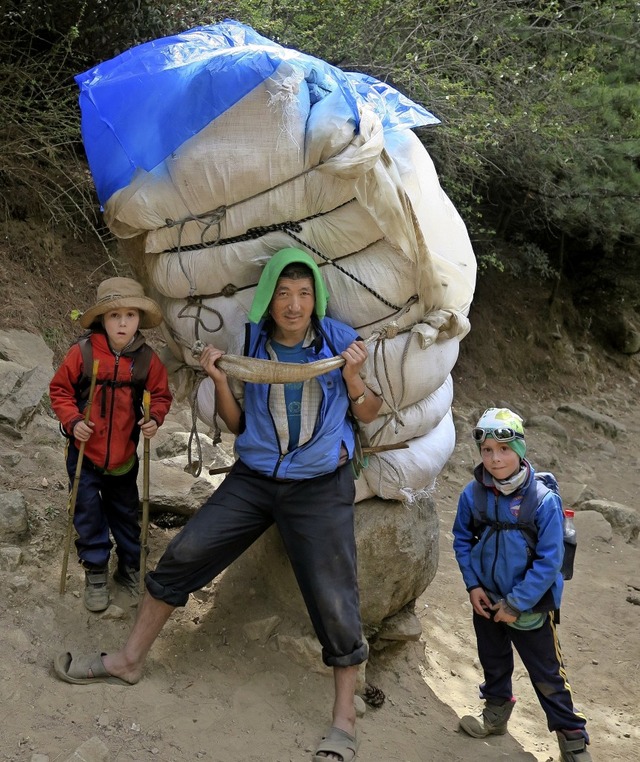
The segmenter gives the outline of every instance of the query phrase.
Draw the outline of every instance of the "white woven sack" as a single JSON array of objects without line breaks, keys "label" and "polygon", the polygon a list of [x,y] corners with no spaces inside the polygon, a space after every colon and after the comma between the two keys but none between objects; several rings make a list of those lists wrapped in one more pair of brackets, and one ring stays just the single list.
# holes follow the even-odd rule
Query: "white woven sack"
[{"label": "white woven sack", "polygon": [[473,250],[465,224],[451,201],[442,189],[431,157],[417,136],[411,130],[395,130],[385,136],[385,147],[393,159],[403,186],[411,201],[431,259],[446,289],[442,299],[443,306],[467,315],[474,294],[477,266]]},{"label": "white woven sack", "polygon": [[[247,193],[247,197],[228,204],[224,197],[214,197],[206,187],[202,188],[200,200],[205,209],[194,219],[195,212],[189,212],[186,217],[175,217],[170,225],[164,224],[147,235],[146,250],[155,253],[225,240],[244,235],[254,229],[281,223],[295,222],[326,213],[352,200],[354,196],[352,182],[329,175],[324,175],[316,169],[307,173],[292,177],[280,184],[257,193]],[[166,199],[174,198],[180,201],[181,197],[174,185],[167,185],[165,191]],[[238,178],[242,178],[245,167],[239,164],[236,168]],[[253,155],[247,150],[247,162]],[[239,180],[239,185],[245,184]]]},{"label": "white woven sack", "polygon": [[411,500],[413,493],[429,489],[453,452],[455,445],[455,429],[450,409],[437,426],[428,433],[408,442],[410,448],[370,455],[368,467],[363,472],[369,486],[375,494],[382,498],[394,500]]},{"label": "white woven sack", "polygon": [[376,496],[375,494],[368,484],[363,473],[361,473],[358,479],[355,480],[355,496],[354,503],[362,502],[361,501]]},{"label": "white woven sack", "polygon": [[177,220],[210,211],[221,205],[230,205],[276,186],[304,170],[305,126],[309,111],[308,87],[301,85],[303,74],[284,61],[272,75],[175,151],[150,173],[139,169],[129,186],[113,194],[105,204],[105,219],[111,230],[120,237],[130,237],[146,230],[155,230],[164,226],[167,219]]},{"label": "white woven sack", "polygon": [[[352,257],[349,262],[351,271],[358,273],[359,283],[329,265],[321,268],[331,295],[327,314],[353,326],[365,339],[374,329],[383,327],[393,320],[401,327],[411,326],[421,318],[421,305],[417,302],[404,314],[398,317],[397,308],[413,297],[409,266],[404,268],[404,278],[398,279],[390,274],[383,278],[386,267],[394,274],[403,273],[402,263],[407,260],[391,253],[388,246],[375,244],[366,251]],[[177,344],[188,350],[197,338],[226,351],[231,337],[242,331],[255,293],[255,287],[247,287],[223,296],[201,297],[196,301],[172,299],[156,294],[165,318],[165,329]],[[431,380],[432,370],[414,384],[403,377],[402,353],[407,341],[418,347],[418,336],[411,338],[411,334],[401,334],[397,339],[384,341],[385,350],[378,349],[374,357],[392,357],[390,367],[397,369],[392,381],[393,394],[397,394],[406,386],[417,386],[421,394],[410,390],[399,398],[389,394],[389,399],[395,399],[399,403],[409,404],[432,392],[442,383],[453,366],[456,358],[448,365],[437,364],[433,371],[444,370],[437,385],[425,389],[425,380]],[[361,284],[373,281],[379,283],[376,296]],[[180,358],[190,364],[196,364],[183,352]],[[381,379],[383,391],[391,391]]]},{"label": "white woven sack", "polygon": [[369,353],[363,371],[366,380],[376,392],[382,394],[383,402],[378,415],[385,415],[423,400],[442,386],[453,368],[458,357],[459,349],[459,342],[457,338],[446,339],[433,343],[424,350],[421,346],[421,336],[413,331],[399,334],[395,337],[370,346]]},{"label": "white woven sack", "polygon": [[[144,256],[145,271],[153,288],[164,295],[176,298],[184,298],[192,294],[215,295],[231,284],[237,287],[255,285],[259,279],[262,269],[272,255],[282,248],[300,245],[284,231],[274,231],[255,239],[177,252],[155,253],[149,250],[149,236],[146,241],[147,251]],[[382,233],[370,216],[357,202],[353,202],[303,223],[302,228],[296,235],[331,260],[340,260],[382,238]],[[309,252],[320,266],[324,265],[326,260]]]},{"label": "white woven sack", "polygon": [[453,380],[449,374],[443,384],[435,391],[417,402],[402,408],[396,412],[377,416],[375,420],[367,424],[359,424],[368,445],[378,445],[395,444],[413,439],[429,432],[439,423],[450,408],[453,400]]}]

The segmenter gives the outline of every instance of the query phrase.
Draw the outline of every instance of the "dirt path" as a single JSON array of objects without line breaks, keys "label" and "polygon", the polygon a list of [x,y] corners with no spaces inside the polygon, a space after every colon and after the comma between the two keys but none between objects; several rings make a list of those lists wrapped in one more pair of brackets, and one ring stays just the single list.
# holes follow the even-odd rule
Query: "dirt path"
[{"label": "dirt path", "polygon": [[[250,614],[242,604],[233,610],[218,608],[212,589],[192,598],[187,607],[175,615],[153,648],[144,679],[136,687],[66,685],[53,678],[50,660],[59,649],[112,649],[127,633],[135,608],[123,592],[114,601],[125,610],[122,619],[108,620],[85,612],[81,603],[81,576],[76,572],[64,597],[58,595],[60,522],[41,520],[18,574],[3,573],[6,604],[0,613],[0,630],[5,652],[0,667],[2,760],[64,760],[89,739],[98,738],[117,762],[209,760],[215,762],[306,762],[328,721],[332,692],[331,675],[306,672],[272,648],[247,641],[241,628]],[[366,678],[386,692],[386,703],[379,709],[369,708],[359,723],[360,759],[384,762],[421,762],[425,760],[557,760],[557,751],[521,665],[516,672],[518,703],[509,735],[484,741],[470,739],[457,732],[457,716],[478,710],[477,687],[480,679],[467,600],[451,550],[450,532],[458,493],[468,478],[473,452],[461,436],[455,455],[439,480],[437,499],[442,527],[439,572],[416,606],[424,628],[421,642],[372,656]],[[597,513],[577,514],[580,543],[574,580],[567,584],[560,634],[575,697],[589,718],[594,760],[636,761],[640,720],[640,684],[638,670],[640,607],[626,601],[640,584],[640,550],[617,534],[606,540],[607,524]],[[634,444],[640,432],[633,423],[627,439],[616,443],[616,455],[603,456],[601,447],[586,450],[580,472],[602,489],[621,487],[619,500],[631,502],[640,489]],[[547,443],[546,437],[532,429],[528,439],[533,456]],[[156,553],[167,541],[167,532],[153,527],[151,538]],[[463,405],[454,412],[461,426],[474,409]],[[578,426],[573,432],[569,454],[586,432]],[[568,479],[570,470],[557,464],[555,472]],[[42,493],[34,487],[28,498],[33,502]],[[628,420],[628,407],[618,411]]]}]

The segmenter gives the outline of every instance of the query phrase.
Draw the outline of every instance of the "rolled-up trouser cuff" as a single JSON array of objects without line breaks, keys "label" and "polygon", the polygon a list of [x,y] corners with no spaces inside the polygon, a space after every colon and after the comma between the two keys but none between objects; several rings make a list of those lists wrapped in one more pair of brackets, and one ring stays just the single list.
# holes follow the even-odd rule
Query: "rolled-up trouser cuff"
[{"label": "rolled-up trouser cuff", "polygon": [[367,643],[363,642],[350,654],[341,656],[337,656],[329,654],[323,649],[322,658],[325,665],[331,667],[347,667],[359,665],[367,660],[369,653],[369,648]]},{"label": "rolled-up trouser cuff", "polygon": [[153,598],[160,600],[174,607],[184,607],[187,603],[190,596],[182,591],[173,590],[156,582],[152,577],[152,573],[148,573],[145,577],[145,581],[146,589]]}]

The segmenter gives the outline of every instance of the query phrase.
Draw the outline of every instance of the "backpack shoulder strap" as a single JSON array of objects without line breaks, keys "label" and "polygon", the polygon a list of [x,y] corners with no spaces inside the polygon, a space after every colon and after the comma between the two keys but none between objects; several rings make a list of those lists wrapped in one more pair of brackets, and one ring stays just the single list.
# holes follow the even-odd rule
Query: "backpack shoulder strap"
[{"label": "backpack shoulder strap", "polygon": [[81,351],[82,363],[82,371],[83,375],[88,377],[90,375],[89,370],[92,366],[93,362],[93,354],[90,336],[86,335],[78,339],[77,343]]},{"label": "backpack shoulder strap", "polygon": [[153,350],[148,344],[144,343],[133,355],[132,372],[131,381],[136,389],[140,388],[144,391],[148,375],[153,354]]},{"label": "backpack shoulder strap", "polygon": [[473,500],[472,511],[474,515],[474,519],[477,524],[487,524],[487,510],[488,490],[475,478],[472,485]]},{"label": "backpack shoulder strap", "polygon": [[89,388],[91,383],[91,375],[93,364],[93,352],[89,333],[79,338],[76,343],[78,344],[81,353],[82,363],[82,367],[81,374],[77,382],[76,388],[77,398],[81,400],[88,397]]},{"label": "backpack shoulder strap", "polygon": [[546,495],[551,490],[536,476],[525,493],[521,502],[518,520],[515,526],[521,530],[530,548],[533,550],[537,543],[538,533],[534,518],[536,512],[538,507]]},{"label": "backpack shoulder strap", "polygon": [[487,513],[488,490],[475,479],[472,486],[473,494],[473,507],[474,523],[480,534],[484,531],[483,527],[491,527],[492,531],[520,529],[530,549],[534,549],[537,543],[537,530],[534,519],[536,509],[549,490],[539,479],[535,478],[523,497],[517,523],[506,523],[497,521],[495,517],[491,521]]},{"label": "backpack shoulder strap", "polygon": [[[153,354],[153,351],[149,345],[144,342],[131,356],[132,361],[131,376],[132,399],[135,416],[142,412],[144,395],[147,379]],[[138,435],[137,423],[134,428],[134,438]],[[126,381],[120,385],[127,385]]]},{"label": "backpack shoulder strap", "polygon": [[520,506],[519,523],[526,524],[534,524],[534,518],[536,510],[546,495],[551,490],[536,476],[524,495]]},{"label": "backpack shoulder strap", "polygon": [[245,326],[245,335],[243,352],[243,356],[250,357],[251,345],[251,322],[246,322],[244,328]]}]

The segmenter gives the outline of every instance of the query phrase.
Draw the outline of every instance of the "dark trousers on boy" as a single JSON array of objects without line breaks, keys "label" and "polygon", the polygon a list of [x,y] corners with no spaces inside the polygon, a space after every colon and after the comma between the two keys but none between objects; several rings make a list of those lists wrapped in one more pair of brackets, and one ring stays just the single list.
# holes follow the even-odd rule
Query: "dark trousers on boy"
[{"label": "dark trousers on boy", "polygon": [[[140,555],[139,495],[137,487],[138,462],[125,474],[115,476],[106,474],[84,457],[80,476],[74,518],[74,525],[78,536],[76,544],[79,559],[86,569],[103,569],[107,567],[113,543],[110,534],[115,542],[119,567],[138,568]],[[71,484],[74,478],[78,456],[78,449],[70,441],[67,454],[67,470]]]},{"label": "dark trousers on boy", "polygon": [[515,647],[527,671],[539,701],[546,715],[549,731],[565,730],[582,732],[588,742],[588,736],[585,729],[586,718],[574,709],[572,693],[567,678],[553,615],[549,614],[542,626],[534,630],[519,630],[501,622],[497,623],[474,613],[473,619],[477,640],[479,658],[483,669],[485,681],[480,687],[481,695],[484,699],[511,700],[513,695],[512,680],[514,665],[513,647]]}]

